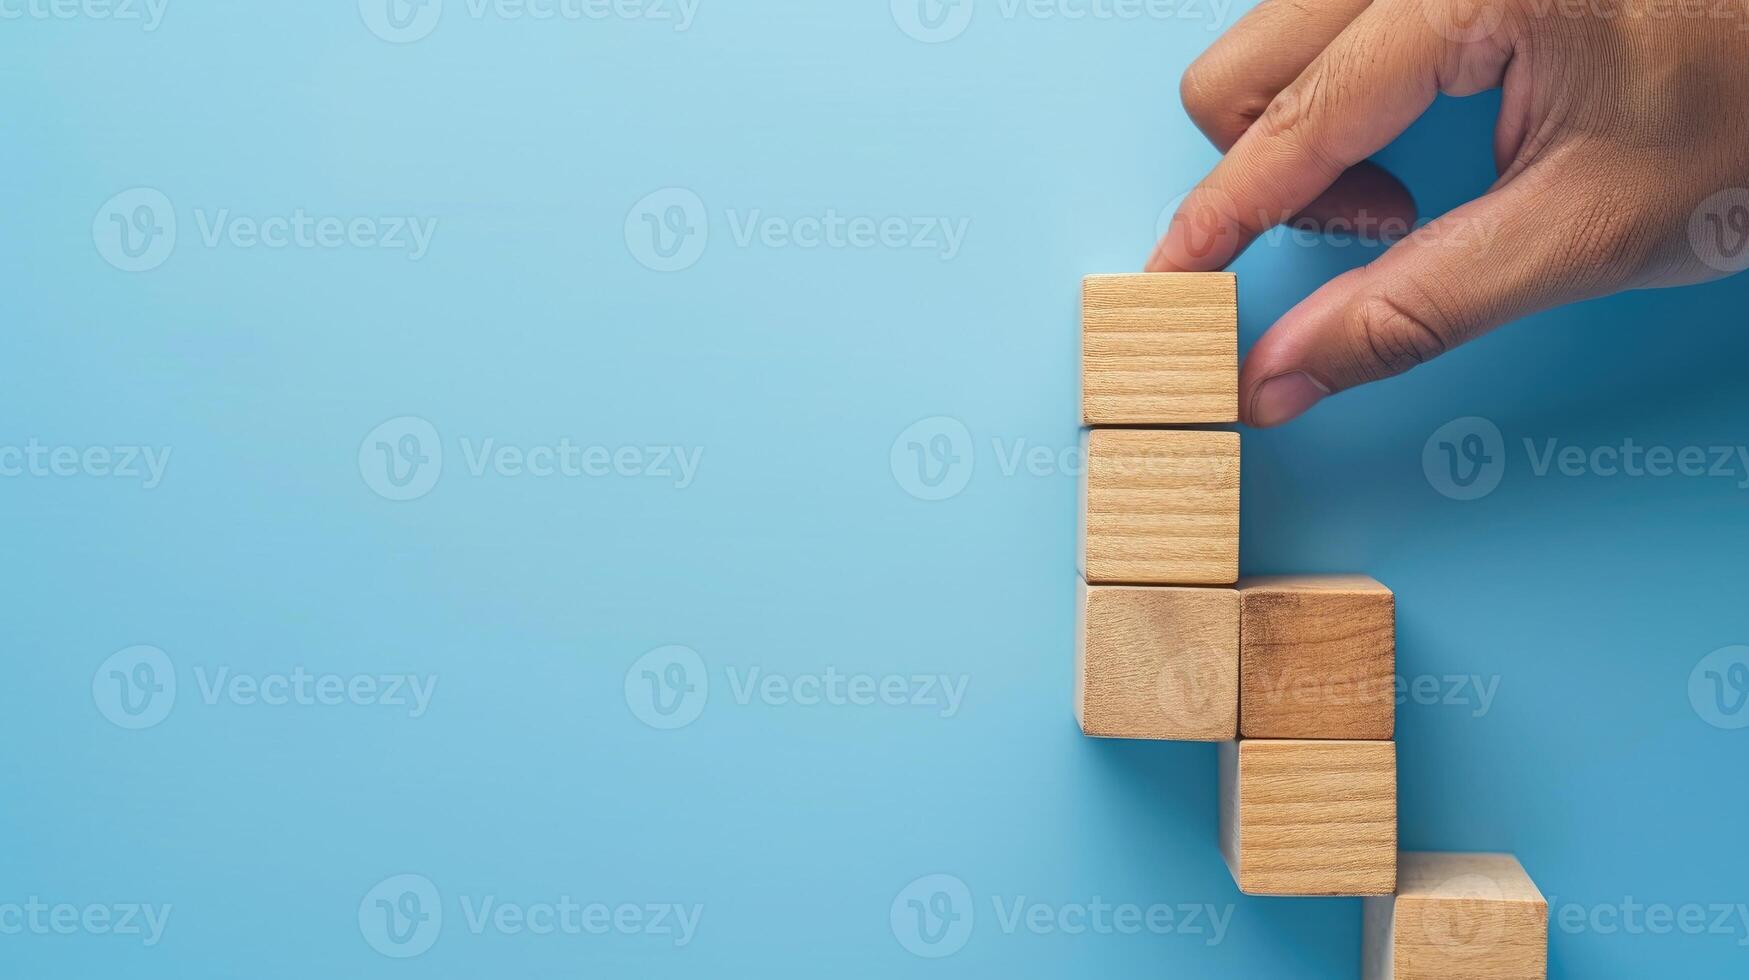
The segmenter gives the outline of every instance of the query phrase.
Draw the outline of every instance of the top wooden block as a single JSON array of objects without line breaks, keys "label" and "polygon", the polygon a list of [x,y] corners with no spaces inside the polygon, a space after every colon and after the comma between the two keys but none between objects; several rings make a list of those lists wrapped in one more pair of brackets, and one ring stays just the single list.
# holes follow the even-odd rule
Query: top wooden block
[{"label": "top wooden block", "polygon": [[1231,273],[1149,273],[1087,276],[1083,283],[1082,326],[1083,337],[1082,374],[1083,424],[1088,426],[1228,423],[1237,421],[1237,316],[1236,279]]},{"label": "top wooden block", "polygon": [[1515,857],[1507,854],[1485,854],[1405,852],[1399,855],[1398,887],[1395,896],[1366,899],[1364,916],[1363,977],[1367,980],[1541,980],[1546,976],[1548,903]]}]

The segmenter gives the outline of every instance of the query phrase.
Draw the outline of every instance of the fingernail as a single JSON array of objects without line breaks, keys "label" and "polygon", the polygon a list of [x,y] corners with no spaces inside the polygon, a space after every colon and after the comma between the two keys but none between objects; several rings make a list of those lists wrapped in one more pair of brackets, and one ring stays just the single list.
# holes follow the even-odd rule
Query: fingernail
[{"label": "fingernail", "polygon": [[1302,414],[1331,392],[1305,372],[1294,372],[1269,379],[1261,385],[1252,399],[1249,413],[1251,424],[1258,427],[1268,427],[1281,424]]}]

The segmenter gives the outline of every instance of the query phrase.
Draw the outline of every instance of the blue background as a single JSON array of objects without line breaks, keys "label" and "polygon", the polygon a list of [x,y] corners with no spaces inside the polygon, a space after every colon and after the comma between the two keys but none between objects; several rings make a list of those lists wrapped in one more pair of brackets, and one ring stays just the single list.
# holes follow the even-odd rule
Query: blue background
[{"label": "blue background", "polygon": [[[0,972],[17,977],[942,976],[1352,977],[1358,973],[1359,902],[1240,897],[1217,853],[1214,747],[1082,740],[1070,716],[1075,476],[1004,474],[995,445],[1076,445],[1078,277],[1140,267],[1163,209],[1217,159],[1178,107],[1178,75],[1230,20],[1010,18],[984,0],[962,35],[934,45],[906,36],[886,3],[702,3],[694,23],[474,17],[456,0],[427,38],[395,45],[372,34],[355,5],[171,2],[161,25],[33,17],[1,23],[0,205],[0,444],[173,447],[162,485],[91,475],[0,479],[8,526],[0,901],[172,904],[162,943],[108,935],[0,935]],[[1247,571],[1365,570],[1397,590],[1401,673],[1498,678],[1492,707],[1406,704],[1400,708],[1401,840],[1407,848],[1513,850],[1561,909],[1749,902],[1744,732],[1715,726],[1689,703],[1689,675],[1711,650],[1749,641],[1742,560],[1749,533],[1740,479],[1535,476],[1521,444],[1735,446],[1745,438],[1745,280],[1621,297],[1535,317],[1400,378],[1337,398],[1284,430],[1244,433],[1243,563]],[[1551,977],[1738,976],[1749,931],[1722,935],[1551,929]],[[1493,96],[1442,103],[1383,156],[1435,214],[1488,186]],[[651,935],[473,935],[457,898],[550,901],[703,904],[691,944]],[[461,438],[509,443],[701,447],[697,480],[471,476]],[[196,214],[289,215],[437,219],[430,252],[206,245]],[[194,672],[283,673],[436,675],[431,708],[205,703]],[[801,675],[942,673],[968,682],[961,710],[738,702],[724,671]],[[990,903],[1019,896],[1054,907],[1092,901],[1233,906],[1226,936],[1005,933]],[[967,219],[961,251],[737,244],[726,214],[793,217],[839,214]],[[1280,240],[1239,261],[1243,344],[1366,247]],[[444,895],[442,936],[419,958],[385,959],[361,934],[359,902],[380,880],[422,874]],[[1448,499],[1423,475],[1422,448],[1440,425],[1472,415],[1499,426],[1509,460],[1498,490],[1475,502]],[[92,692],[104,659],[135,643],[160,647],[175,665],[179,696],[164,723],[135,732],[110,723]],[[956,875],[974,896],[975,930],[950,959],[914,957],[889,926],[889,906],[910,881]],[[430,494],[399,503],[374,492],[359,444],[383,420],[426,419],[443,435],[444,471]],[[111,195],[139,186],[164,192],[180,225],[174,253],[149,272],[107,264],[92,223]],[[634,660],[671,643],[695,649],[711,675],[703,714],[674,731],[645,725],[625,689]],[[901,430],[934,415],[964,423],[976,460],[965,490],[940,502],[909,494],[888,456]],[[708,206],[709,245],[684,271],[648,269],[625,219],[646,193],[687,188]]]}]

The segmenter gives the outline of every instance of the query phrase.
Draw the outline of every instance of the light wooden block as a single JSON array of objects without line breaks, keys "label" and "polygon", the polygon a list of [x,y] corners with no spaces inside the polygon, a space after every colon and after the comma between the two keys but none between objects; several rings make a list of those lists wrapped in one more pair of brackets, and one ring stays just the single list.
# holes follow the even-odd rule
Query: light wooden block
[{"label": "light wooden block", "polygon": [[1238,578],[1240,440],[1237,432],[1094,429],[1085,436],[1082,486],[1081,571],[1089,584],[1232,585]]},{"label": "light wooden block", "polygon": [[1229,273],[1148,273],[1087,276],[1083,282],[1082,321],[1083,326],[1082,391],[1084,425],[1148,425],[1233,422],[1237,420],[1237,304],[1235,275]]},{"label": "light wooden block", "polygon": [[1395,714],[1395,613],[1393,592],[1370,577],[1353,575],[1246,577],[1239,582],[1241,606],[1241,676],[1240,735],[1245,738],[1386,740],[1393,737]]},{"label": "light wooden block", "polygon": [[1547,969],[1548,905],[1517,859],[1507,854],[1461,854],[1405,852],[1400,855],[1396,895],[1365,900],[1363,935],[1363,980],[1545,980]]},{"label": "light wooden block", "polygon": [[1239,889],[1246,894],[1323,896],[1390,895],[1396,888],[1397,834],[1396,754],[1394,742],[1315,740],[1242,740],[1223,743],[1220,749],[1221,809],[1221,849]]},{"label": "light wooden block", "polygon": [[1188,587],[1089,586],[1083,580],[1079,587],[1075,709],[1083,734],[1100,737],[1222,742],[1236,738],[1238,707],[1239,608],[1237,591],[1224,588]]}]

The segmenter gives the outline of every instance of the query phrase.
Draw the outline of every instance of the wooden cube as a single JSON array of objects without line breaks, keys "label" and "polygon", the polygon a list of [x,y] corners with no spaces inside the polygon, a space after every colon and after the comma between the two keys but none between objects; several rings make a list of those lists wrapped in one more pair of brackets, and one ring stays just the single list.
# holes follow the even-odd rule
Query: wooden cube
[{"label": "wooden cube", "polygon": [[1396,888],[1397,835],[1396,756],[1393,741],[1243,740],[1221,744],[1221,849],[1239,889],[1246,894],[1319,896],[1390,895]]},{"label": "wooden cube", "polygon": [[1101,737],[1222,742],[1236,737],[1238,709],[1239,597],[1233,589],[1191,587],[1090,586],[1081,581],[1079,591],[1075,709],[1083,734]]},{"label": "wooden cube", "polygon": [[1548,905],[1517,859],[1507,854],[1404,853],[1400,855],[1396,895],[1365,900],[1363,935],[1363,978],[1374,980],[1545,980],[1547,968]]},{"label": "wooden cube", "polygon": [[1087,276],[1083,283],[1082,324],[1083,425],[1147,425],[1236,422],[1238,373],[1236,279],[1231,273],[1146,273]]},{"label": "wooden cube", "polygon": [[1245,738],[1386,740],[1393,737],[1395,713],[1394,595],[1371,577],[1355,576],[1249,576],[1240,581],[1241,617],[1241,682],[1240,735]]},{"label": "wooden cube", "polygon": [[1085,436],[1080,552],[1083,577],[1092,584],[1232,585],[1238,578],[1240,436],[1233,432],[1094,429]]}]

